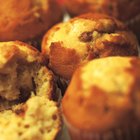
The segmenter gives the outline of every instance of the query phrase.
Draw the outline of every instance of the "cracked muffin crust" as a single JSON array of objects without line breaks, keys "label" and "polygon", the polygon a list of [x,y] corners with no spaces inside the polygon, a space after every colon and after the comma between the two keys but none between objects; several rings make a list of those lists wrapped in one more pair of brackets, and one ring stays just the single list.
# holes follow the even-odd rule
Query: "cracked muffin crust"
[{"label": "cracked muffin crust", "polygon": [[0,8],[0,15],[1,13],[0,20],[0,41],[13,41],[18,40],[22,41],[37,42],[37,38],[39,41],[41,37],[42,38],[43,33],[47,31],[51,26],[58,22],[62,20],[62,12],[58,4],[55,0],[20,0],[20,4],[18,0],[7,0],[5,1],[1,1]]},{"label": "cracked muffin crust", "polygon": [[[104,140],[108,139],[115,140],[123,139],[127,140],[130,139],[134,139],[139,140],[139,135],[140,107],[140,73],[139,74],[140,66],[140,58],[132,57],[109,57],[107,58],[103,58],[88,62],[80,67],[76,70],[69,85],[62,101],[62,109],[65,121],[72,134],[73,138],[78,140],[82,139],[82,135],[86,136],[83,140],[89,139],[86,137],[90,137],[92,139],[100,140],[101,137]],[[98,138],[94,137],[98,136]]]},{"label": "cracked muffin crust", "polygon": [[42,52],[48,59],[49,57],[49,64],[50,68],[54,71],[55,74],[59,75],[59,76],[69,80],[71,77],[73,72],[76,68],[79,65],[87,61],[98,58],[110,56],[137,56],[138,54],[138,42],[134,34],[128,30],[126,26],[124,24],[117,20],[113,18],[106,15],[98,14],[85,14],[78,17],[74,18],[67,22],[58,24],[49,30],[46,34],[43,39],[42,48]]}]

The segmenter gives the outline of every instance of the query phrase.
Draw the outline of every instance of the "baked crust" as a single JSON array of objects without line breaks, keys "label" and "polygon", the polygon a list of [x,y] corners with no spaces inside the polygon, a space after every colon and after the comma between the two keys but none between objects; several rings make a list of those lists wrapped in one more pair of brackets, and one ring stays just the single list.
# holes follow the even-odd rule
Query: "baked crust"
[{"label": "baked crust", "polygon": [[[0,45],[0,68],[2,68],[10,61],[12,61],[10,60],[14,58],[13,57],[17,56],[17,58],[19,54],[19,57],[24,57],[25,60],[29,62],[37,61],[37,62],[41,64],[45,64],[46,62],[45,58],[41,55],[39,51],[33,47],[25,43],[18,41],[12,41],[8,42],[1,42]],[[20,53],[24,53],[24,55],[20,55]]]},{"label": "baked crust", "polygon": [[31,40],[39,36],[42,36],[44,32],[50,28],[53,25],[58,22],[62,20],[62,12],[58,4],[55,0],[21,0],[19,4],[19,1],[17,0],[9,0],[5,1],[2,1],[0,7],[0,14],[1,12],[0,21],[0,41],[7,41],[16,40],[27,41],[31,39]]},{"label": "baked crust", "polygon": [[118,130],[122,128],[128,128],[135,124],[139,125],[140,109],[139,111],[140,103],[139,105],[140,97],[140,86],[139,88],[140,80],[140,75],[139,71],[140,67],[140,59],[133,57],[107,57],[109,58],[104,58],[92,61],[91,61],[77,69],[73,76],[62,101],[62,109],[64,117],[69,125],[74,129],[83,130],[89,132],[93,132],[99,134],[99,133],[110,132],[110,130]]},{"label": "baked crust", "polygon": [[74,70],[80,65],[85,62],[93,59],[110,56],[137,56],[138,54],[138,42],[134,34],[128,30],[126,26],[124,24],[117,20],[113,18],[106,15],[98,14],[93,14],[89,13],[91,14],[85,14],[78,17],[74,18],[67,22],[58,24],[49,30],[46,34],[43,39],[42,46],[42,52],[49,60],[49,65],[52,70],[58,75],[66,79],[70,79]]}]

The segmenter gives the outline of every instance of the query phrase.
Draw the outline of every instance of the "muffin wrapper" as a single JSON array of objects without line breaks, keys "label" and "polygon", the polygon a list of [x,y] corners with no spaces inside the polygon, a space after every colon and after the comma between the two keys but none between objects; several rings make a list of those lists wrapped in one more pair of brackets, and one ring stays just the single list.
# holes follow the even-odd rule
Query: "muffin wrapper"
[{"label": "muffin wrapper", "polygon": [[80,130],[74,127],[67,122],[65,118],[64,117],[64,121],[66,125],[70,135],[71,139],[72,140],[140,140],[140,126],[138,124],[134,124],[127,127],[116,128],[102,133],[95,133],[91,131],[90,132],[88,131]]}]

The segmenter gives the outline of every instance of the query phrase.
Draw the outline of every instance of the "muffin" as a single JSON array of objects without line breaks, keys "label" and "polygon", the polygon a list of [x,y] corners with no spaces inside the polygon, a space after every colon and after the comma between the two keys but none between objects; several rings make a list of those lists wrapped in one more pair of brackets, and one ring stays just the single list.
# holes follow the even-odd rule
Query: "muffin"
[{"label": "muffin", "polygon": [[3,140],[54,140],[58,131],[59,131],[61,122],[60,121],[60,113],[58,109],[57,104],[53,101],[49,100],[46,98],[39,96],[35,96],[31,98],[25,103],[13,107],[12,110],[4,110],[6,111],[0,113],[0,139]]},{"label": "muffin", "polygon": [[55,80],[52,72],[45,66],[46,62],[44,58],[39,51],[32,47],[24,43],[17,41],[12,41],[10,42],[6,42],[0,43],[0,102],[0,110],[7,109],[7,105],[11,107],[13,103],[14,104],[27,100],[32,94],[32,93],[39,96],[44,96],[49,99],[53,99],[57,96],[55,95],[56,85]]},{"label": "muffin", "polygon": [[133,1],[127,0],[64,0],[63,4],[64,4],[66,8],[70,15],[74,16],[79,15],[83,13],[91,12],[96,13],[96,12],[100,13],[104,13],[114,17],[127,23],[130,25],[135,33],[137,33],[138,36],[140,36],[140,30],[139,26],[140,22],[140,1],[138,0],[131,0]]},{"label": "muffin", "polygon": [[39,47],[40,45],[41,40],[44,33],[45,32],[53,25],[58,22],[62,20],[62,12],[60,8],[60,7],[56,1],[57,0],[20,0],[20,4],[18,0],[5,0],[7,1],[2,1],[0,5],[0,14],[1,12],[0,21],[0,41],[13,41],[18,40],[26,42],[30,42],[28,43],[35,45],[33,46]]},{"label": "muffin", "polygon": [[140,72],[139,74],[140,66],[140,58],[132,57],[121,57],[117,56],[115,57],[111,57],[98,59],[87,63],[78,68],[75,72],[67,90],[62,101],[62,108],[64,119],[71,135],[72,140],[139,140],[140,138],[139,131],[140,133],[140,85],[139,87],[140,81]]},{"label": "muffin", "polygon": [[43,140],[45,139],[50,140],[54,140],[58,133],[61,127],[61,119],[58,105],[57,101],[58,97],[57,88],[53,73],[45,66],[46,62],[44,58],[38,50],[24,43],[17,41],[13,41],[7,42],[0,43],[0,140],[9,140],[13,139],[18,140]]},{"label": "muffin", "polygon": [[138,54],[138,42],[134,34],[129,31],[125,25],[119,21],[113,18],[106,15],[98,14],[85,14],[80,16],[79,16],[70,20],[70,21],[63,23],[61,23],[51,28],[45,35],[43,39],[42,46],[42,52],[44,56],[48,59],[49,59],[49,66],[53,71],[54,73],[65,80],[70,80],[73,73],[76,68],[83,63],[90,60],[103,57],[112,56],[137,56]]}]

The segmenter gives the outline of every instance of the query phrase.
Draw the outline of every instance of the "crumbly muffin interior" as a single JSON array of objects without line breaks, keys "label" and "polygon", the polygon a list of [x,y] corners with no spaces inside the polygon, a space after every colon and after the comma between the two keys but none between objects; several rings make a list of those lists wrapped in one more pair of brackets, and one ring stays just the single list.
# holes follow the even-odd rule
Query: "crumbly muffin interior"
[{"label": "crumbly muffin interior", "polygon": [[[29,63],[22,60],[18,61],[19,60],[11,62],[9,63],[11,64],[7,64],[4,68],[0,69],[0,111],[6,109],[10,109],[11,107],[12,106],[19,103],[24,102],[30,97],[31,93],[39,95],[43,95],[43,94],[49,97],[50,99],[49,91],[52,90],[48,88],[50,88],[50,83],[48,79],[50,77],[48,72],[46,72],[46,69],[43,65],[42,67],[36,62]],[[48,92],[48,96],[47,94]]]},{"label": "crumbly muffin interior", "polygon": [[12,110],[8,110],[0,113],[0,139],[3,140],[8,140],[12,139],[19,140],[51,140],[55,138],[55,135],[59,129],[60,121],[58,110],[56,103],[45,98],[43,97],[35,96],[31,98],[24,104],[25,105],[21,104],[13,107]]},{"label": "crumbly muffin interior", "polygon": [[35,49],[21,42],[9,42],[7,43],[0,43],[0,140],[54,140],[61,127],[60,115],[58,105],[53,99],[55,98],[55,83],[53,73],[46,68],[45,64],[46,62],[43,56]]}]

